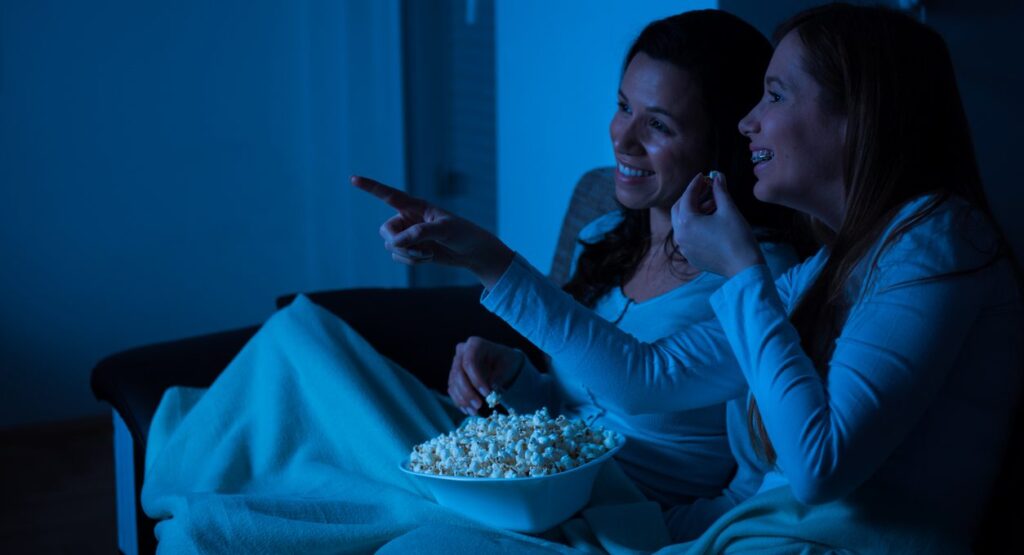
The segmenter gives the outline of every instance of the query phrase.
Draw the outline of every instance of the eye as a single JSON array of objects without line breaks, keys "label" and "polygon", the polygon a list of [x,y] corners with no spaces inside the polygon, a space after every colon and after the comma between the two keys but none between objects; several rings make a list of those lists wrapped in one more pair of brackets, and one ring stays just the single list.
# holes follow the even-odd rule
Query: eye
[{"label": "eye", "polygon": [[619,111],[629,114],[631,113],[631,108],[625,101],[619,100],[617,104]]},{"label": "eye", "polygon": [[778,94],[771,91],[766,91],[766,95],[768,96],[770,104],[771,103],[776,103],[781,101],[782,97]]},{"label": "eye", "polygon": [[670,131],[668,127],[664,123],[657,119],[651,118],[649,122],[650,126],[660,132],[665,133],[669,133]]}]

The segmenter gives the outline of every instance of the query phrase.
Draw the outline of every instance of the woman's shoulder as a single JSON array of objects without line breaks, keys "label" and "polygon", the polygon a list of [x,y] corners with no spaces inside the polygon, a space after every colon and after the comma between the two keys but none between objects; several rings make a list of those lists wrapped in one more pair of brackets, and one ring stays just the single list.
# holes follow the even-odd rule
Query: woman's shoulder
[{"label": "woman's shoulder", "polygon": [[979,258],[991,258],[1001,246],[1002,238],[987,214],[979,208],[960,196],[943,197],[933,194],[919,197],[906,203],[897,213],[883,235],[878,246],[885,247],[885,252],[880,253],[881,257],[891,259],[931,257],[953,263],[957,260],[968,261]]},{"label": "woman's shoulder", "polygon": [[870,257],[881,281],[895,280],[899,282],[933,278],[977,270],[991,265],[1005,251],[1002,237],[986,212],[960,196],[940,196],[932,194],[913,199],[900,209],[876,244]]},{"label": "woman's shoulder", "polygon": [[578,239],[586,243],[594,243],[599,241],[608,233],[614,229],[623,221],[624,217],[622,210],[615,210],[596,218],[582,228],[578,235]]}]

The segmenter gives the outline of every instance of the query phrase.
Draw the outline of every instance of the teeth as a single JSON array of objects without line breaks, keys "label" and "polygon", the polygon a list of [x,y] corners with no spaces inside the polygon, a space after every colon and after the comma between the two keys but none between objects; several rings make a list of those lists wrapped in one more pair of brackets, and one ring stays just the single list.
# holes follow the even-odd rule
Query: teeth
[{"label": "teeth", "polygon": [[655,172],[651,171],[643,170],[627,166],[621,163],[618,163],[618,168],[619,172],[626,176],[635,177],[644,177],[649,176],[654,174]]},{"label": "teeth", "polygon": [[762,162],[767,161],[772,159],[774,155],[772,151],[766,149],[763,149],[752,152],[751,161],[755,164]]}]

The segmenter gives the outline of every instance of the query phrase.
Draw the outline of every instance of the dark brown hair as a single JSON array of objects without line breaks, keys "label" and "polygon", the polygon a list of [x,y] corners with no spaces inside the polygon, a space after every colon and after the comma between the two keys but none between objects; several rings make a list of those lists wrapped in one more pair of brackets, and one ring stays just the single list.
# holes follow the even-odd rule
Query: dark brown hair
[{"label": "dark brown hair", "polygon": [[[789,318],[801,337],[802,346],[822,377],[827,378],[830,360],[849,301],[843,293],[850,276],[900,210],[912,200],[931,194],[935,195],[888,236],[882,250],[952,196],[961,197],[986,216],[990,224],[998,231],[983,189],[967,121],[948,49],[938,33],[904,14],[887,8],[833,4],[802,11],[776,29],[775,41],[794,31],[803,44],[803,68],[821,87],[823,109],[847,118],[842,165],[845,191],[845,216],[839,229],[820,234],[830,252],[828,260]],[[771,464],[777,459],[755,400],[751,400],[747,417],[753,443]],[[1005,255],[1016,265],[1003,240],[986,267]]]},{"label": "dark brown hair", "polygon": [[[760,96],[762,78],[771,56],[771,44],[759,31],[735,16],[718,10],[702,10],[683,13],[650,23],[638,36],[627,53],[622,69],[623,73],[633,58],[641,52],[656,60],[667,62],[687,72],[700,89],[703,107],[711,123],[710,135],[706,139],[710,154],[706,170],[721,170],[729,179],[730,194],[747,221],[761,233],[761,239],[792,242],[808,235],[797,230],[798,218],[791,210],[757,201],[752,194],[754,179],[747,140],[736,132],[736,125]],[[628,281],[651,246],[648,210],[636,210],[620,207],[624,216],[623,221],[596,243],[585,243],[572,277],[563,288],[584,305],[591,306],[610,290]],[[678,254],[670,234],[665,240],[666,251]]]}]

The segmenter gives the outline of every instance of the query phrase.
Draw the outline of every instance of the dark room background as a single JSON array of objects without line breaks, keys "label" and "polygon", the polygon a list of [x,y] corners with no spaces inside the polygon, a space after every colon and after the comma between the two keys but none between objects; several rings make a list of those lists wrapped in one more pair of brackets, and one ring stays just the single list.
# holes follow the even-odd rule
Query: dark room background
[{"label": "dark room background", "polygon": [[[127,347],[257,323],[272,313],[274,296],[288,292],[360,286],[420,286],[466,281],[445,271],[409,273],[381,250],[376,230],[388,211],[348,189],[346,176],[359,172],[414,191],[475,217],[542,269],[548,267],[572,186],[582,172],[612,163],[607,131],[622,56],[629,41],[649,20],[688,9],[720,7],[747,19],[767,34],[785,15],[818,2],[727,0],[716,1],[366,0],[140,1],[0,0],[0,368],[3,383],[0,428],[102,415],[106,410],[88,392],[89,370],[99,358]],[[1019,253],[1024,246],[1023,196],[1016,169],[1022,116],[1024,3],[1006,1],[893,1],[941,31],[952,49],[990,198]]]}]

